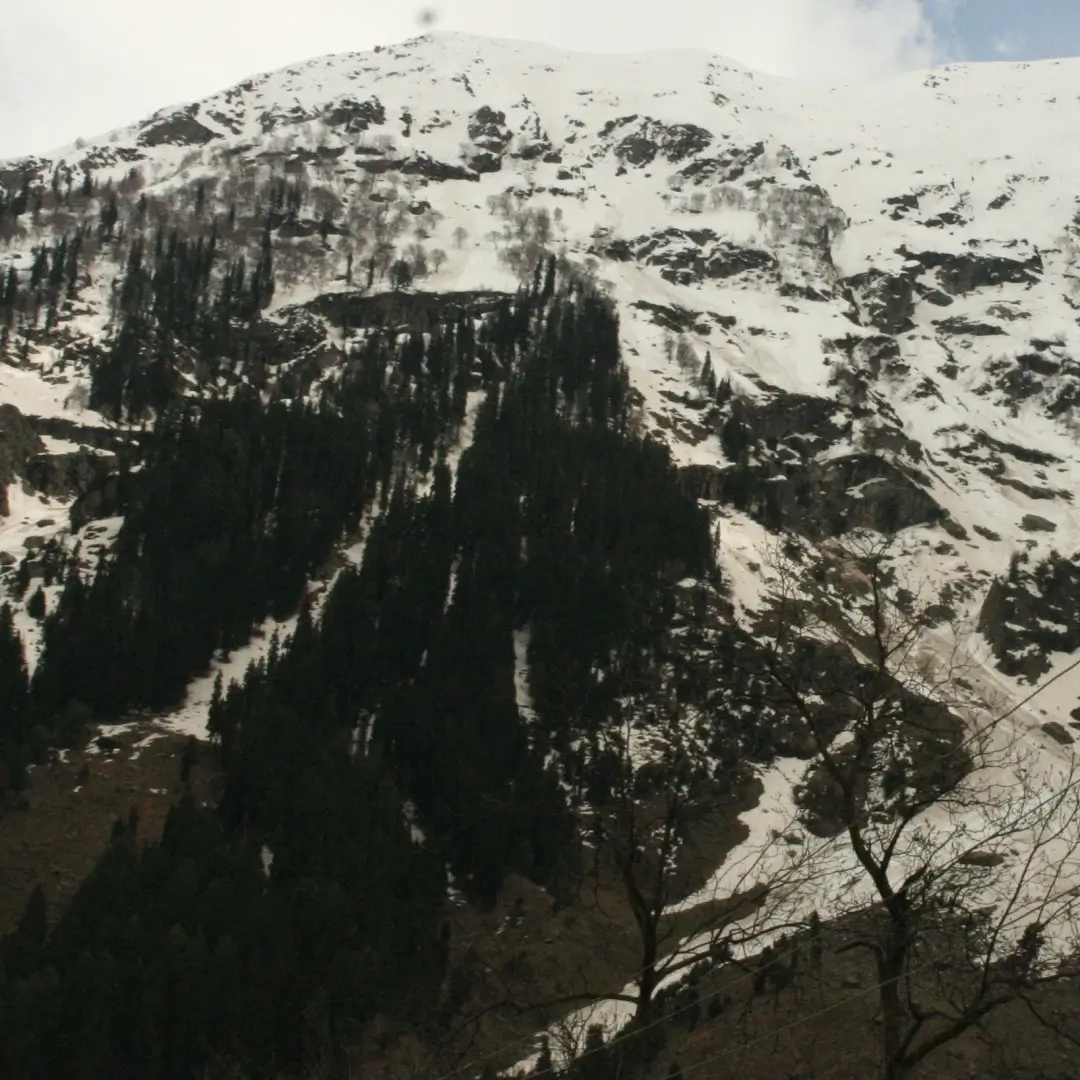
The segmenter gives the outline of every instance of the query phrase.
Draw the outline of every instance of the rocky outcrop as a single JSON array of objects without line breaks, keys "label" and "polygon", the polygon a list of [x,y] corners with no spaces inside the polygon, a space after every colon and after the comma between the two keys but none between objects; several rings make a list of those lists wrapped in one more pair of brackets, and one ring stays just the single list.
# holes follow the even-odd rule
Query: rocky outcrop
[{"label": "rocky outcrop", "polygon": [[934,324],[938,332],[953,336],[965,336],[972,337],[1003,335],[1007,332],[999,325],[972,320],[962,316],[956,316],[939,320]]},{"label": "rocky outcrop", "polygon": [[699,157],[681,169],[673,179],[676,183],[682,181],[697,185],[704,184],[710,185],[731,183],[741,178],[752,164],[765,154],[764,142],[758,142],[748,147],[738,148],[730,148],[714,157]]},{"label": "rocky outcrop", "polygon": [[1071,653],[1080,648],[1080,553],[1067,557],[1054,552],[1041,561],[1033,562],[1028,551],[1013,556],[1007,574],[992,584],[979,613],[978,630],[988,640],[1002,672],[1034,682],[1050,669],[1050,654],[1057,652]]},{"label": "rocky outcrop", "polygon": [[7,515],[10,511],[6,488],[18,477],[25,475],[27,462],[45,451],[45,446],[29,420],[13,404],[0,404],[0,513]]},{"label": "rocky outcrop", "polygon": [[863,321],[884,333],[893,335],[907,332],[914,328],[915,292],[912,278],[904,274],[892,274],[874,269],[846,278],[844,284],[855,294]]},{"label": "rocky outcrop", "polygon": [[832,398],[783,393],[764,402],[735,398],[718,434],[730,467],[690,466],[682,471],[683,484],[697,497],[727,503],[753,516],[771,530],[786,529],[817,541],[859,527],[888,533],[917,524],[950,524],[945,513],[929,492],[929,483],[910,462],[922,458],[922,446],[886,421],[868,430],[858,450],[850,450],[855,417],[864,415]]},{"label": "rocky outcrop", "polygon": [[398,172],[404,175],[417,175],[433,181],[463,180],[476,181],[479,175],[476,170],[465,166],[437,160],[421,152],[403,157],[386,157],[365,155],[357,160],[358,167],[370,173]]},{"label": "rocky outcrop", "polygon": [[963,295],[981,288],[996,286],[1008,283],[1035,284],[1043,270],[1042,260],[1037,250],[1023,257],[1011,258],[1007,256],[985,254],[974,249],[966,252],[912,251],[902,246],[897,252],[926,270],[936,270],[938,279],[943,289],[951,295]]},{"label": "rocky outcrop", "polygon": [[712,133],[698,125],[683,123],[667,124],[654,119],[634,114],[608,122],[599,133],[602,139],[618,137],[613,147],[613,153],[624,166],[643,167],[650,165],[659,157],[675,164],[706,149],[713,141]]},{"label": "rocky outcrop", "polygon": [[262,111],[258,116],[259,126],[265,135],[284,125],[296,125],[318,120],[332,128],[350,134],[362,133],[371,127],[385,125],[387,117],[385,108],[377,96],[361,100],[351,96],[344,96],[318,108],[306,109],[298,104],[273,107]]},{"label": "rocky outcrop", "polygon": [[494,151],[481,149],[467,153],[464,158],[467,167],[476,175],[501,171],[502,166],[502,153]]},{"label": "rocky outcrop", "polygon": [[787,530],[814,540],[837,536],[858,527],[888,534],[913,525],[943,523],[947,514],[909,471],[877,455],[857,452],[823,463],[815,462],[786,463],[781,469],[774,463],[738,465],[725,470],[695,465],[684,470],[683,478],[688,490],[700,497],[731,504],[774,531]]},{"label": "rocky outcrop", "polygon": [[692,311],[677,305],[666,305],[644,300],[631,302],[630,307],[647,313],[654,324],[677,333],[686,333],[692,331],[706,337],[711,331],[711,327],[702,312]]},{"label": "rocky outcrop", "polygon": [[362,101],[347,96],[333,104],[323,115],[323,119],[331,128],[341,128],[349,132],[362,132],[373,126],[380,126],[386,123],[386,111],[380,100],[376,96]]},{"label": "rocky outcrop", "polygon": [[[1033,285],[1044,267],[1038,251],[1013,258],[999,254],[986,254],[974,249],[966,252],[913,251],[902,245],[896,252],[907,261],[900,273],[888,272],[874,268],[845,279],[844,283],[857,298],[863,321],[887,334],[902,334],[914,328],[913,317],[917,298],[944,307],[952,303],[952,297],[970,293],[978,289],[1010,283]],[[945,334],[976,336],[1006,333],[994,324],[956,317],[937,322],[938,329]],[[932,272],[940,288],[919,279],[925,272]],[[896,209],[908,208],[907,201],[899,201]]]},{"label": "rocky outcrop", "polygon": [[200,106],[191,105],[166,117],[157,119],[143,129],[138,138],[138,145],[146,147],[155,147],[164,145],[183,146],[201,146],[220,138],[220,134],[214,131],[195,118]]},{"label": "rocky outcrop", "polygon": [[658,266],[662,277],[676,284],[686,284],[707,279],[726,279],[748,271],[775,271],[777,264],[776,256],[764,250],[740,247],[722,239],[711,229],[684,230],[672,227],[629,242],[630,249],[636,259],[650,265]]},{"label": "rocky outcrop", "polygon": [[506,118],[503,112],[495,110],[485,104],[473,112],[468,119],[467,128],[469,139],[480,148],[501,153],[512,139],[512,134],[506,124]]},{"label": "rocky outcrop", "polygon": [[501,171],[503,155],[514,136],[506,125],[505,114],[484,104],[469,116],[467,126],[468,137],[472,144],[463,156],[466,165],[475,175]]},{"label": "rocky outcrop", "polygon": [[76,533],[91,521],[123,515],[127,512],[139,481],[140,473],[113,473],[99,478],[81,495],[73,503],[69,511],[70,529]]},{"label": "rocky outcrop", "polygon": [[57,454],[41,454],[27,461],[25,472],[26,479],[36,489],[51,497],[60,498],[83,495],[114,473],[117,465],[117,458],[113,454],[96,453],[84,446],[75,451]]}]

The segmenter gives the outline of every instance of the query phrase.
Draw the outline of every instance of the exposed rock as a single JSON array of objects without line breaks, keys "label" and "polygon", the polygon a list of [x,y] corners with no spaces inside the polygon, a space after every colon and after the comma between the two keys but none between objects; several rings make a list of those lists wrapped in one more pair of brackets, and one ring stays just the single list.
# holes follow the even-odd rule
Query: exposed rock
[{"label": "exposed rock", "polygon": [[322,118],[328,126],[336,128],[342,127],[349,132],[363,132],[373,125],[380,126],[386,123],[386,113],[384,107],[377,97],[372,97],[362,102],[350,97],[345,97],[336,102],[324,113]]},{"label": "exposed rock", "polygon": [[1075,743],[1075,738],[1066,730],[1062,724],[1056,721],[1051,721],[1041,724],[1042,730],[1059,743],[1063,745],[1070,745]]},{"label": "exposed rock", "polygon": [[324,164],[339,160],[348,152],[346,147],[332,147],[320,146],[313,149],[301,148],[295,150],[286,162],[285,171],[290,174],[295,173],[302,174],[304,166],[315,164]]},{"label": "exposed rock", "polygon": [[52,497],[64,498],[84,494],[116,470],[117,460],[114,455],[95,453],[84,447],[74,452],[55,454],[39,454],[27,462],[25,474],[28,481],[38,490]]},{"label": "exposed rock", "polygon": [[149,147],[164,145],[189,146],[200,146],[222,137],[219,133],[207,127],[195,118],[200,106],[191,105],[164,118],[152,121],[150,126],[143,129],[138,138],[139,145]]},{"label": "exposed rock", "polygon": [[915,296],[911,278],[905,275],[890,274],[873,269],[846,279],[845,284],[859,297],[862,314],[868,323],[884,333],[893,335],[907,332],[914,327],[913,317],[915,306]]},{"label": "exposed rock", "polygon": [[672,227],[631,242],[631,248],[636,258],[648,264],[661,267],[660,273],[665,279],[677,284],[685,284],[704,279],[724,279],[752,270],[775,270],[777,263],[775,256],[766,251],[739,247],[721,238],[710,229],[684,230]]},{"label": "exposed rock", "polygon": [[74,501],[69,512],[70,529],[76,533],[91,521],[118,516],[126,513],[137,488],[141,473],[113,473],[99,479],[93,486]]},{"label": "exposed rock", "polygon": [[899,220],[905,217],[909,211],[919,209],[919,200],[917,195],[911,194],[906,194],[898,196],[890,197],[885,199],[885,204],[894,208],[889,216],[894,220]]},{"label": "exposed rock", "polygon": [[0,513],[6,515],[10,512],[7,496],[7,487],[16,477],[25,475],[27,462],[35,456],[44,452],[45,447],[30,421],[13,404],[0,404]]},{"label": "exposed rock", "polygon": [[1037,531],[1042,531],[1051,532],[1056,531],[1057,527],[1056,523],[1039,515],[1033,514],[1025,514],[1021,520],[1020,527],[1026,531],[1032,532]]},{"label": "exposed rock", "polygon": [[1013,477],[1002,476],[998,477],[999,483],[1019,491],[1031,498],[1037,500],[1044,500],[1063,499],[1070,502],[1073,498],[1072,491],[1064,489],[1056,489],[1045,486],[1032,485]]},{"label": "exposed rock", "polygon": [[1033,565],[1030,555],[1025,552],[1014,555],[1006,577],[997,579],[991,586],[980,611],[978,629],[987,639],[1002,671],[1035,681],[1050,667],[1048,656],[1055,652],[1073,652],[1080,647],[1080,559],[1076,556],[1067,558],[1055,553]]},{"label": "exposed rock", "polygon": [[545,137],[538,139],[530,139],[524,140],[511,155],[527,161],[541,159],[546,163],[556,163],[561,160],[561,154],[553,150],[550,140]]},{"label": "exposed rock", "polygon": [[935,306],[944,307],[950,306],[954,303],[954,299],[943,291],[932,286],[929,286],[922,282],[915,281],[914,288],[919,297],[923,300]]},{"label": "exposed rock", "polygon": [[712,133],[701,127],[693,124],[668,124],[649,118],[639,119],[636,114],[607,123],[600,133],[603,138],[636,123],[633,130],[623,135],[614,148],[615,156],[625,164],[638,167],[649,165],[660,155],[673,164],[701,152],[713,142]]},{"label": "exposed rock", "polygon": [[770,530],[786,529],[815,540],[863,527],[887,534],[913,525],[943,522],[947,516],[931,495],[905,470],[877,455],[854,453],[822,463],[810,461],[780,465],[738,465],[726,470],[705,466],[688,466],[680,473],[686,488],[698,497],[729,503],[756,518]]},{"label": "exposed rock", "polygon": [[895,364],[900,358],[900,348],[894,337],[882,334],[857,335],[853,334],[837,339],[825,339],[822,343],[824,348],[838,350],[851,362],[858,367],[865,367],[874,378],[879,377],[884,372],[891,374],[895,372]]},{"label": "exposed rock", "polygon": [[951,335],[984,336],[1004,335],[1006,331],[998,325],[970,320],[963,316],[954,316],[943,320],[937,320],[934,324],[939,331]]},{"label": "exposed rock", "polygon": [[1049,452],[994,438],[984,431],[975,432],[973,437],[976,444],[991,448],[995,451],[1009,455],[1021,461],[1042,466],[1055,465],[1063,463],[1061,458]]},{"label": "exposed rock", "polygon": [[676,333],[685,333],[692,331],[706,336],[711,328],[703,320],[703,313],[693,311],[674,305],[666,305],[640,300],[634,302],[629,306],[649,313],[653,323]]},{"label": "exposed rock", "polygon": [[1019,355],[1015,361],[1018,366],[1042,376],[1050,376],[1058,374],[1062,368],[1062,363],[1059,359],[1042,355],[1037,353]]},{"label": "exposed rock", "polygon": [[935,228],[953,227],[963,225],[968,223],[967,219],[957,212],[953,210],[947,210],[926,219],[921,223],[926,227]]},{"label": "exposed rock", "polygon": [[404,175],[418,175],[433,181],[462,180],[476,181],[479,174],[473,169],[460,165],[436,160],[421,151],[404,158],[365,157],[358,162],[359,167],[370,173],[398,172]]},{"label": "exposed rock", "polygon": [[831,398],[799,394],[783,394],[761,403],[737,398],[732,404],[731,416],[724,428],[725,452],[736,461],[745,448],[753,444],[761,444],[773,450],[782,444],[791,447],[801,456],[808,456],[820,449],[830,447],[851,433],[851,421],[843,416],[844,410],[840,403]]},{"label": "exposed rock", "polygon": [[744,175],[748,167],[765,153],[764,143],[758,142],[747,148],[732,148],[715,157],[709,158],[699,157],[675,174],[675,182],[688,181],[694,184],[720,184],[731,183]]},{"label": "exposed rock", "polygon": [[131,464],[142,459],[142,448],[152,437],[147,433],[131,430],[116,430],[78,422],[66,416],[35,417],[27,418],[40,435],[47,435],[83,446],[91,447],[108,452]]},{"label": "exposed rock", "polygon": [[473,112],[468,119],[467,129],[469,138],[476,146],[500,155],[513,137],[505,122],[505,114],[485,105]]},{"label": "exposed rock", "polygon": [[936,270],[943,290],[953,295],[963,295],[980,288],[1010,283],[1034,284],[1043,270],[1042,258],[1037,251],[1022,260],[999,255],[989,255],[974,251],[955,253],[932,251],[913,252],[902,246],[897,252],[928,270]]},{"label": "exposed rock", "polygon": [[490,173],[500,171],[502,167],[502,154],[497,152],[488,150],[479,150],[465,155],[465,160],[467,167],[476,174]]}]

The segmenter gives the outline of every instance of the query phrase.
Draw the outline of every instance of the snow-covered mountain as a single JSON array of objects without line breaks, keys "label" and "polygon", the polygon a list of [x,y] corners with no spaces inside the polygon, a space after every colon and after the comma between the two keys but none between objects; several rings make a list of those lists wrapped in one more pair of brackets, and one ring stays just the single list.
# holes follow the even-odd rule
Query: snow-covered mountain
[{"label": "snow-covered mountain", "polygon": [[[1068,671],[1080,646],[1080,408],[1080,148],[1073,134],[1080,100],[1080,61],[950,66],[866,85],[826,87],[764,76],[702,51],[597,56],[440,32],[367,53],[334,55],[273,72],[102,136],[0,166],[0,302],[8,298],[7,332],[0,342],[0,481],[8,485],[0,548],[7,574],[44,580],[47,611],[61,590],[36,554],[54,542],[90,557],[113,542],[122,519],[124,465],[137,465],[148,421],[91,399],[90,369],[117,340],[131,255],[120,239],[177,226],[254,264],[272,246],[277,280],[254,345],[212,370],[179,348],[172,376],[184,395],[227,395],[243,380],[311,396],[357,349],[357,328],[399,320],[426,327],[448,310],[479,315],[531,279],[538,257],[551,252],[582,268],[615,303],[640,425],[668,445],[684,485],[712,514],[720,567],[737,618],[749,629],[775,586],[766,558],[779,535],[831,557],[831,541],[854,529],[897,534],[897,563],[904,582],[938,603],[924,646],[968,657],[967,688],[984,701],[1017,702],[1039,682],[1065,674],[1009,718],[1009,731],[1042,757],[1048,786],[1071,771],[1080,721],[1080,677]],[[780,835],[806,768],[786,758],[763,775],[766,797],[744,821],[755,838]],[[265,632],[198,678],[173,725],[203,734],[216,670],[234,676],[268,644]],[[526,629],[513,640],[519,709],[529,713]],[[447,464],[456,469],[484,396],[475,389]],[[20,603],[16,620],[34,660],[40,647],[40,618]],[[53,276],[53,303],[26,299]],[[76,258],[65,238],[89,222]],[[360,560],[362,537],[341,559]]]},{"label": "snow-covered mountain", "polygon": [[[907,535],[916,574],[933,576],[948,592],[955,615],[974,619],[985,602],[981,624],[1007,671],[1036,674],[1080,643],[1073,612],[1080,520],[1073,499],[1078,476],[1080,201],[1075,186],[1080,157],[1073,134],[1080,93],[1080,62],[956,65],[866,85],[826,87],[759,75],[719,57],[694,50],[619,56],[578,55],[543,46],[439,32],[369,53],[328,56],[246,81],[204,100],[161,110],[149,119],[46,155],[0,164],[0,182],[13,193],[25,180],[128,185],[166,201],[209,181],[222,207],[256,171],[308,178],[330,234],[327,249],[273,300],[279,318],[320,293],[343,290],[346,259],[367,260],[361,235],[376,205],[392,250],[407,245],[430,291],[512,290],[517,266],[543,246],[591,261],[620,307],[624,348],[646,421],[667,440],[698,494],[720,504],[725,555],[735,587],[753,601],[758,522],[820,539],[858,524],[922,526]],[[91,414],[64,406],[80,373],[77,350],[40,341],[2,375],[4,400],[32,418],[104,426]],[[109,270],[90,268],[93,285],[64,328],[69,342],[108,334]],[[28,274],[35,247],[50,235],[32,221],[6,239],[0,262]],[[1017,552],[1028,567],[1056,567],[1054,597],[1004,577]],[[297,245],[320,229],[313,216],[290,226]],[[705,382],[731,385],[730,398],[718,405],[702,389]],[[386,222],[407,208],[412,236]],[[29,517],[8,529],[17,548]]]}]

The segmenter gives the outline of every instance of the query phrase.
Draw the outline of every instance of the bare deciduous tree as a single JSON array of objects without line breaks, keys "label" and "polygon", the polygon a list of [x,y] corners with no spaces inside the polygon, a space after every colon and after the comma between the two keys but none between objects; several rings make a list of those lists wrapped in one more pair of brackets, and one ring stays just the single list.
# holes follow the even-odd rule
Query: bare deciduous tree
[{"label": "bare deciduous tree", "polygon": [[704,835],[720,831],[728,824],[718,812],[709,780],[684,747],[676,743],[665,748],[651,765],[632,766],[630,749],[625,750],[626,782],[621,782],[610,807],[597,813],[596,835],[615,868],[638,932],[640,966],[633,991],[610,999],[632,1002],[635,1022],[647,1021],[654,1011],[658,989],[702,962],[720,963],[756,950],[755,945],[786,929],[801,928],[790,905],[792,887],[804,871],[799,848],[790,848],[788,865],[778,865],[776,841],[735,854],[722,877],[695,891],[692,853],[688,849]]},{"label": "bare deciduous tree", "polygon": [[771,559],[777,598],[762,672],[773,705],[786,710],[800,729],[810,763],[801,795],[804,813],[820,833],[834,836],[833,884],[825,898],[848,938],[841,950],[868,950],[878,976],[881,1075],[888,1080],[907,1080],[926,1058],[1003,1006],[1036,993],[1041,985],[1080,975],[1076,949],[1080,895],[1080,777],[1072,752],[1058,753],[1029,739],[1014,709],[1001,709],[978,684],[979,671],[963,654],[956,631],[940,626],[940,605],[899,586],[894,566],[897,549],[893,539],[853,537],[829,548],[822,563],[777,551]]}]

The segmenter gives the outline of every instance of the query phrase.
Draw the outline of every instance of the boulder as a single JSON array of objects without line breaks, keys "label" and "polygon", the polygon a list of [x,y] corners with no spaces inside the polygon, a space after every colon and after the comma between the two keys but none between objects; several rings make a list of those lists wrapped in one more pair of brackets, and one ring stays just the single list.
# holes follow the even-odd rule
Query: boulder
[{"label": "boulder", "polygon": [[1034,514],[1026,514],[1021,518],[1020,527],[1026,531],[1033,532],[1039,531],[1046,532],[1051,532],[1056,531],[1057,527],[1056,523],[1040,515]]},{"label": "boulder", "polygon": [[1056,721],[1050,721],[1042,724],[1042,730],[1057,742],[1063,745],[1070,745],[1075,743],[1075,737],[1067,731],[1062,724]]}]

